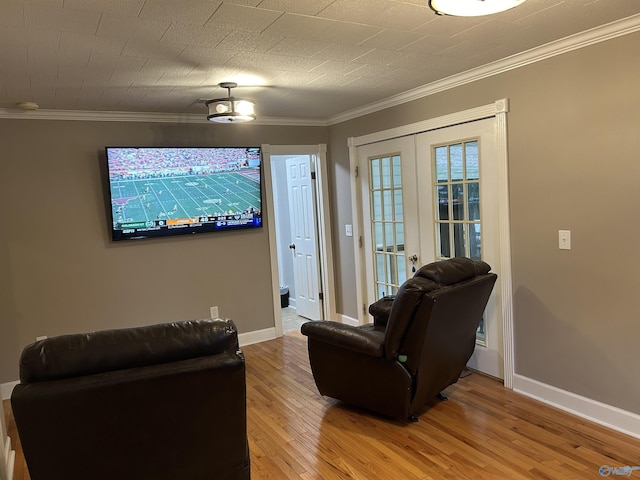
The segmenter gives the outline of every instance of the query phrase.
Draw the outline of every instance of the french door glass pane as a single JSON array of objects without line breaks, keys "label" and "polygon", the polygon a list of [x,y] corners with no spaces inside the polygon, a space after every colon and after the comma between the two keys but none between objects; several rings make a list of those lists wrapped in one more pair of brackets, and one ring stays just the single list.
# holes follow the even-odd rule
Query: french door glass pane
[{"label": "french door glass pane", "polygon": [[479,162],[478,145],[478,141],[471,141],[465,143],[465,148],[466,180],[479,180]]},{"label": "french door glass pane", "polygon": [[371,191],[372,213],[373,211],[372,220],[375,221],[382,221],[382,206],[381,193],[383,192],[377,191]]},{"label": "french door glass pane", "polygon": [[439,258],[451,258],[449,235],[450,224],[446,223],[438,223],[437,233],[438,233],[437,237],[438,253]]},{"label": "french door glass pane", "polygon": [[465,243],[465,225],[461,223],[453,224],[454,230],[454,234],[455,256],[460,257],[467,256],[467,251]]},{"label": "french door glass pane", "polygon": [[394,213],[392,207],[392,192],[389,190],[383,190],[382,194],[383,194],[383,221],[389,221],[393,220]]},{"label": "french door glass pane", "polygon": [[438,209],[437,207],[436,218],[439,220],[449,220],[449,187],[446,185],[437,185],[437,194],[438,196],[437,201]]},{"label": "french door glass pane", "polygon": [[384,255],[380,253],[376,253],[375,255],[376,259],[376,268],[377,276],[381,278],[385,278],[385,268]]},{"label": "french door glass pane", "polygon": [[393,188],[402,188],[401,171],[400,156],[396,155],[392,158],[393,162]]},{"label": "french door glass pane", "polygon": [[448,175],[448,150],[446,146],[440,147],[435,147],[435,154],[436,178],[438,183],[443,182],[447,182],[449,178]]},{"label": "french door glass pane", "polygon": [[471,221],[480,221],[479,188],[479,182],[467,183],[467,199],[468,219]]},{"label": "french door glass pane", "polygon": [[394,241],[394,232],[393,223],[385,223],[384,227],[385,233],[385,244],[387,252],[393,252],[397,250],[397,246]]},{"label": "french door glass pane", "polygon": [[380,177],[379,173],[380,167],[380,159],[372,159],[371,161],[370,170],[371,184],[374,191],[380,189]]},{"label": "french door glass pane", "polygon": [[463,152],[462,144],[449,145],[450,155],[450,161],[451,181],[459,181],[463,180],[464,161],[462,152]]},{"label": "french door glass pane", "polygon": [[404,230],[404,225],[401,223],[396,223],[395,226],[396,241],[397,243],[398,252],[403,252],[405,251]]},{"label": "french door glass pane", "polygon": [[380,221],[373,224],[373,229],[374,237],[373,241],[375,246],[375,251],[381,251],[384,249],[383,240],[384,242],[383,235],[383,225]]},{"label": "french door glass pane", "polygon": [[387,157],[382,158],[382,184],[383,188],[389,188],[391,185],[391,159]]},{"label": "french door glass pane", "polygon": [[470,234],[469,232],[469,257],[475,260],[481,260],[481,241],[480,243],[481,235],[481,225],[478,223],[469,225]]},{"label": "french door glass pane", "polygon": [[465,220],[464,203],[464,188],[463,184],[459,183],[460,184],[452,184],[452,192],[453,220]]},{"label": "french door glass pane", "polygon": [[406,280],[406,263],[404,243],[403,204],[402,196],[401,157],[397,155],[389,155],[370,159],[369,165],[371,184],[370,198],[372,215],[372,227],[375,261],[374,279],[378,296],[393,294],[397,291],[398,286]]},{"label": "french door glass pane", "polygon": [[394,193],[394,217],[395,221],[403,221],[403,208],[402,195],[400,190],[396,190]]}]

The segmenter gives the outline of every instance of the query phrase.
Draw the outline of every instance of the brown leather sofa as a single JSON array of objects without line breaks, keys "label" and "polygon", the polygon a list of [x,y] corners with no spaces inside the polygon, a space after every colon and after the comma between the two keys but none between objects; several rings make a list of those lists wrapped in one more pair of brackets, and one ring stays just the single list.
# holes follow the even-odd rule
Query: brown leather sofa
[{"label": "brown leather sofa", "polygon": [[369,307],[375,323],[357,327],[334,322],[308,322],[302,325],[301,332],[308,337],[308,349],[313,375],[320,393],[380,414],[398,419],[415,421],[417,411],[440,394],[447,387],[456,382],[475,348],[475,334],[497,277],[486,263],[465,258],[455,258],[424,265],[400,287],[395,298],[384,298]]},{"label": "brown leather sofa", "polygon": [[244,357],[239,349],[236,327],[230,319],[186,321],[132,328],[60,336],[39,341],[26,347],[21,354],[20,383],[14,389],[10,400],[31,480],[177,480],[246,480],[250,478],[250,464],[246,428],[246,393]]}]

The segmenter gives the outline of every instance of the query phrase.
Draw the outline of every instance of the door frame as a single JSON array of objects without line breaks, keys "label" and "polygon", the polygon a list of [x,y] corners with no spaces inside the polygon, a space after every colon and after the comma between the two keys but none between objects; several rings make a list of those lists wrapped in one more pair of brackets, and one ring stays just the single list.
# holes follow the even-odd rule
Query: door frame
[{"label": "door frame", "polygon": [[323,295],[322,305],[323,319],[328,320],[336,319],[335,289],[333,261],[333,251],[331,239],[331,227],[328,178],[326,156],[327,149],[326,144],[311,145],[278,145],[262,144],[263,160],[264,197],[267,211],[266,222],[269,238],[270,258],[275,336],[282,337],[282,319],[280,303],[280,292],[276,228],[271,166],[271,156],[302,155],[315,155],[317,160],[315,164],[316,183],[314,190],[316,197],[316,207],[318,234],[318,253],[320,269],[321,290]]},{"label": "door frame", "polygon": [[361,212],[363,199],[360,192],[358,174],[358,147],[403,136],[418,134],[463,123],[494,117],[496,122],[496,140],[498,171],[498,198],[499,208],[498,213],[500,258],[502,271],[500,296],[502,301],[503,348],[504,360],[504,386],[513,390],[514,368],[513,303],[508,178],[507,119],[510,103],[506,97],[490,104],[386,130],[348,139],[351,175],[351,193],[353,201],[352,210],[356,276],[356,293],[360,324],[369,323],[366,301],[367,290],[363,241],[364,224]]}]

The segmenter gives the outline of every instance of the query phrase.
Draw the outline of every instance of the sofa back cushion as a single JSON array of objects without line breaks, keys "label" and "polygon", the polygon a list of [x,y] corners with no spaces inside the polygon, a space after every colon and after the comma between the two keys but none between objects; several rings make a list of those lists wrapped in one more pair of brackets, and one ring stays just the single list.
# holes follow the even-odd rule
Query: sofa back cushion
[{"label": "sofa back cushion", "polygon": [[89,333],[64,335],[40,340],[24,348],[20,361],[20,383],[28,383],[96,374],[111,371],[145,366],[201,357],[238,349],[237,329],[231,319],[203,319],[183,321],[132,328],[108,330]]}]

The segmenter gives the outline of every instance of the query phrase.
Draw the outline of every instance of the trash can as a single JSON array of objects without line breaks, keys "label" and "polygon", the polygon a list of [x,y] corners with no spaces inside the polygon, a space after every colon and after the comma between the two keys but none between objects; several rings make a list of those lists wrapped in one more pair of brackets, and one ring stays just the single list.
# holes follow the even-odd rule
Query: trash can
[{"label": "trash can", "polygon": [[280,289],[281,304],[281,308],[284,308],[289,306],[289,290],[287,286],[281,286]]}]

